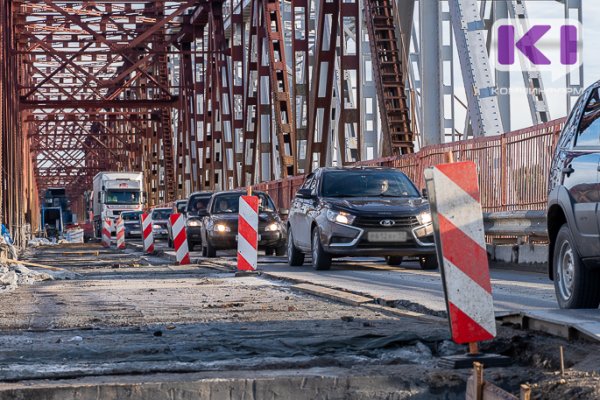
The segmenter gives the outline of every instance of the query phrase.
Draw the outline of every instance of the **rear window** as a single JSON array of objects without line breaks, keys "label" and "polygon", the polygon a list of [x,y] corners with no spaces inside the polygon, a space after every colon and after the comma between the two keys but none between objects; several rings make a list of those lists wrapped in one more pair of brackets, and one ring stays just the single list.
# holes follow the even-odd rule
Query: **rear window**
[{"label": "rear window", "polygon": [[167,220],[173,212],[171,209],[167,209],[163,210],[154,210],[152,213],[152,219],[155,220]]},{"label": "rear window", "polygon": [[127,212],[126,213],[122,213],[121,216],[124,221],[139,221],[141,213],[142,212],[137,213],[133,213]]},{"label": "rear window", "polygon": [[341,170],[339,171],[329,171],[324,173],[322,183],[322,194],[326,197],[420,197],[419,192],[411,181],[401,171],[387,170]]}]

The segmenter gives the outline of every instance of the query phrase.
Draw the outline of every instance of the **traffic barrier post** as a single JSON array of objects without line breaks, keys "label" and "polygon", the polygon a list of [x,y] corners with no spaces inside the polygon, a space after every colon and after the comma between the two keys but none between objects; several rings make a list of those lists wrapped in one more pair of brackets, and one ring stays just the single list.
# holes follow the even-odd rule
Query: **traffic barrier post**
[{"label": "traffic barrier post", "polygon": [[477,168],[474,162],[460,162],[448,164],[442,164],[426,170],[425,175],[433,221],[435,240],[449,318],[452,340],[459,344],[469,344],[469,352],[467,356],[446,357],[449,366],[457,368],[469,368],[474,361],[482,361],[486,365],[505,365],[510,362],[509,358],[493,355],[484,355],[479,352],[477,342],[492,339],[496,336],[496,327],[482,212],[478,180]]},{"label": "traffic barrier post", "polygon": [[141,219],[143,242],[143,247],[145,252],[149,254],[154,253],[154,240],[152,228],[152,218],[150,214],[145,213],[141,215]]},{"label": "traffic barrier post", "polygon": [[111,246],[111,234],[110,230],[111,230],[112,221],[108,218],[104,218],[102,222],[102,246],[107,248]]},{"label": "traffic barrier post", "polygon": [[238,234],[238,240],[237,267],[239,271],[254,271],[257,269],[258,249],[258,219],[259,197],[249,195],[247,196],[240,196],[239,205]]},{"label": "traffic barrier post", "polygon": [[179,265],[187,265],[191,263],[190,261],[189,250],[186,233],[185,226],[185,220],[183,214],[175,213],[170,215],[170,221],[172,229],[173,239],[173,243],[176,255],[176,263]]},{"label": "traffic barrier post", "polygon": [[122,250],[126,248],[125,237],[125,226],[123,218],[120,215],[116,223],[116,237],[117,249],[121,249]]}]

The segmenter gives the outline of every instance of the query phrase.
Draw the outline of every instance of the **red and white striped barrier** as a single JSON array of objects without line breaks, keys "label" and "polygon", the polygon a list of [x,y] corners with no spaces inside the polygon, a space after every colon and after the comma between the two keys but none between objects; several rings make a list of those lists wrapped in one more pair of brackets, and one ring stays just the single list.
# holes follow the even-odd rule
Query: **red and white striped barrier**
[{"label": "red and white striped barrier", "polygon": [[108,218],[106,218],[102,220],[102,243],[103,247],[107,247],[107,248],[111,246],[111,229],[112,221]]},{"label": "red and white striped barrier", "polygon": [[189,250],[188,245],[185,226],[185,219],[183,214],[174,213],[170,215],[170,221],[172,229],[173,239],[173,243],[176,255],[176,261],[178,265],[185,265],[190,264]]},{"label": "red and white striped barrier", "polygon": [[143,240],[143,248],[146,253],[154,253],[154,240],[152,226],[152,219],[151,214],[143,213],[141,216],[141,220]]},{"label": "red and white striped barrier", "polygon": [[126,248],[125,237],[125,226],[124,221],[121,216],[117,219],[116,226],[116,235],[117,249],[124,249]]},{"label": "red and white striped barrier", "polygon": [[257,269],[258,249],[258,216],[259,198],[256,196],[241,196],[239,202],[238,237],[238,245],[237,266],[239,271],[252,271]]},{"label": "red and white striped barrier", "polygon": [[442,272],[453,341],[457,343],[470,343],[495,338],[496,330],[491,286],[478,181],[477,168],[474,162],[449,163],[425,170],[425,179],[427,183],[436,237],[435,239],[438,252],[443,257]]}]

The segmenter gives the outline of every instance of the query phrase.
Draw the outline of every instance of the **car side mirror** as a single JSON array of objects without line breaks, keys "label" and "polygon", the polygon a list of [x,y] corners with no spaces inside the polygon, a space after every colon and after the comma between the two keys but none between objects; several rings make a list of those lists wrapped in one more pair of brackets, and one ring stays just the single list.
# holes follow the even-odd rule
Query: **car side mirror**
[{"label": "car side mirror", "polygon": [[428,197],[428,192],[426,188],[423,188],[422,191],[422,197],[426,199],[428,199],[429,195]]},{"label": "car side mirror", "polygon": [[310,199],[314,198],[313,193],[312,195],[312,190],[307,188],[306,188],[298,190],[296,195],[297,197],[305,199]]},{"label": "car side mirror", "polygon": [[284,208],[282,208],[279,210],[279,214],[282,215],[286,216],[289,215],[289,210]]}]

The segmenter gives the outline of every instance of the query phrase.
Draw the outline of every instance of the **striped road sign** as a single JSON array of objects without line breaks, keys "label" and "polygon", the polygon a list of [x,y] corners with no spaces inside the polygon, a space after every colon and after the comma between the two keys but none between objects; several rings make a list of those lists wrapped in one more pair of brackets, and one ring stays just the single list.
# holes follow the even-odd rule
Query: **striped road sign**
[{"label": "striped road sign", "polygon": [[111,246],[111,228],[112,222],[109,218],[105,218],[104,220],[103,218],[102,229],[102,245],[107,248]]},{"label": "striped road sign", "polygon": [[257,196],[241,196],[239,202],[238,240],[238,254],[237,258],[238,270],[243,271],[252,271],[257,269],[258,247],[258,210],[259,200]]},{"label": "striped road sign", "polygon": [[442,270],[442,275],[453,341],[457,343],[468,343],[492,339],[496,334],[496,329],[492,293],[486,247],[477,171],[475,162],[459,162],[450,164],[444,164],[425,170],[425,176],[431,205],[435,234],[435,240]]},{"label": "striped road sign", "polygon": [[152,219],[151,214],[143,213],[141,216],[142,233],[143,237],[143,243],[144,251],[149,254],[154,253],[154,240],[152,228]]},{"label": "striped road sign", "polygon": [[124,249],[126,248],[125,237],[125,226],[124,221],[121,216],[117,219],[116,226],[116,234],[117,248],[120,249]]},{"label": "striped road sign", "polygon": [[178,213],[170,214],[170,222],[172,229],[173,239],[173,243],[176,255],[176,261],[178,265],[186,265],[190,264],[190,260],[189,251],[186,233],[185,219],[183,214]]}]

